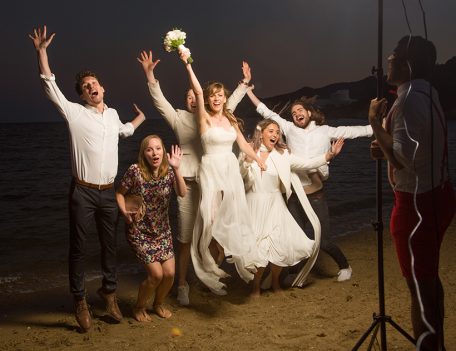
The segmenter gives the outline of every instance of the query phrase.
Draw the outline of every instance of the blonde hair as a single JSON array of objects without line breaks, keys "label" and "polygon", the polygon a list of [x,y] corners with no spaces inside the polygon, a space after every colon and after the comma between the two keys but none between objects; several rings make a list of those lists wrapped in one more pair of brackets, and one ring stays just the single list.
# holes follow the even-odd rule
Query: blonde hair
[{"label": "blonde hair", "polygon": [[[210,82],[206,84],[203,90],[203,96],[204,98],[206,111],[212,116],[215,112],[211,110],[208,102],[210,96],[220,91],[223,91],[226,98],[228,98],[230,94],[229,90],[227,90],[223,84],[219,82]],[[236,117],[231,111],[227,109],[225,102],[223,108],[223,113],[226,117],[232,126],[238,126],[241,131],[245,130],[244,129],[244,123],[241,119]]]},{"label": "blonde hair", "polygon": [[259,150],[262,143],[262,133],[269,125],[273,124],[278,127],[280,133],[278,142],[274,146],[276,150],[280,153],[284,153],[284,150],[288,150],[288,146],[283,141],[281,128],[277,122],[271,119],[264,119],[259,122],[256,126],[252,137],[249,141],[253,144],[253,148],[256,153]]},{"label": "blonde hair", "polygon": [[146,181],[150,181],[153,177],[153,173],[151,167],[145,158],[144,154],[146,150],[151,139],[155,139],[159,140],[163,150],[163,154],[162,161],[159,167],[158,172],[158,177],[162,178],[166,176],[168,172],[169,166],[167,158],[166,150],[163,142],[161,138],[157,135],[149,135],[144,138],[141,142],[138,157],[138,163],[141,173],[143,177]]}]

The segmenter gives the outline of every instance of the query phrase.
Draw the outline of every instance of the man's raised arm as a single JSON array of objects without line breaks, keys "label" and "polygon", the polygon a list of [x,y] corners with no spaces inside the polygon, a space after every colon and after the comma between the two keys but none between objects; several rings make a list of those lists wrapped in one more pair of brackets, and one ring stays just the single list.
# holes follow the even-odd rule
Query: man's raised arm
[{"label": "man's raised arm", "polygon": [[47,39],[47,29],[45,25],[41,28],[34,29],[32,34],[29,34],[29,36],[32,40],[36,50],[38,58],[39,69],[41,74],[48,78],[52,77],[52,73],[49,65],[47,53],[47,48],[51,43],[56,33],[52,33]]}]

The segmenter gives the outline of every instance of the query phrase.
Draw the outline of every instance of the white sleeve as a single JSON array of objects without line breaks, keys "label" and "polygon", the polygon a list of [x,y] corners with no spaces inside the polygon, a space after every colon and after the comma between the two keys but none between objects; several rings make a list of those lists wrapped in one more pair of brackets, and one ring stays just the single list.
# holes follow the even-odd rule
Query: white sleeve
[{"label": "white sleeve", "polygon": [[256,111],[265,119],[271,119],[278,123],[284,134],[286,135],[290,129],[290,128],[294,126],[295,125],[291,122],[286,120],[279,115],[268,108],[267,107],[264,103],[259,103],[256,109]]},{"label": "white sleeve", "polygon": [[158,80],[156,80],[156,83],[152,83],[148,82],[148,86],[150,94],[152,98],[154,105],[160,114],[162,115],[173,130],[174,132],[176,129],[176,125],[179,118],[179,114],[176,109],[172,106],[162,93]]},{"label": "white sleeve", "polygon": [[128,122],[124,124],[119,120],[119,133],[120,137],[125,138],[130,136],[134,134],[135,129],[132,123],[130,122]]},{"label": "white sleeve", "polygon": [[244,84],[238,84],[237,88],[236,88],[228,98],[227,103],[227,109],[229,110],[233,113],[237,106],[241,101],[244,97],[247,91],[248,87]]},{"label": "white sleeve", "polygon": [[369,124],[364,126],[352,126],[328,127],[328,135],[333,139],[341,138],[348,139],[353,139],[361,137],[370,137],[373,133],[372,128]]},{"label": "white sleeve", "polygon": [[294,171],[303,171],[315,169],[319,167],[327,164],[326,157],[326,155],[324,154],[317,156],[309,158],[301,158],[292,154],[290,154],[290,162],[291,170]]},{"label": "white sleeve", "polygon": [[59,112],[62,117],[69,123],[78,117],[81,111],[84,107],[80,104],[68,101],[58,87],[55,80],[55,76],[53,73],[50,78],[42,74],[40,75],[44,91],[48,98],[55,106]]}]

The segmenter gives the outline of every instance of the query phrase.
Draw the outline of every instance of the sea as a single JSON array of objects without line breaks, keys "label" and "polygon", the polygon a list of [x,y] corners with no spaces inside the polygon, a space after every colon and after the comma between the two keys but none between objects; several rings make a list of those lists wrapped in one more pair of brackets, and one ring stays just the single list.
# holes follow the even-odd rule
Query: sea
[{"label": "sea", "polygon": [[[56,287],[67,286],[68,228],[68,194],[71,178],[69,144],[66,123],[44,123],[0,124],[1,149],[0,154],[0,294],[24,293]],[[371,223],[377,221],[376,180],[377,162],[371,159],[369,148],[371,138],[347,139],[342,152],[330,165],[330,176],[324,185],[330,212],[331,233],[334,237],[343,236],[362,230],[372,230],[372,235],[377,235]],[[118,180],[131,164],[136,162],[140,142],[147,134],[159,134],[167,147],[176,142],[176,138],[167,124],[162,119],[149,119],[129,138],[120,140]],[[118,264],[120,273],[137,273],[139,268],[125,240],[123,219],[120,219],[118,227]],[[95,227],[87,243],[88,280],[99,278],[99,245]],[[382,161],[382,219],[387,229],[392,203],[392,193],[386,177],[386,163]],[[450,177],[456,180],[456,121],[448,121]],[[336,119],[327,122],[333,126],[366,124],[364,119]],[[176,201],[171,202],[170,217],[174,234],[176,234],[176,220],[177,216]],[[246,134],[252,131],[257,120],[248,120]]]}]

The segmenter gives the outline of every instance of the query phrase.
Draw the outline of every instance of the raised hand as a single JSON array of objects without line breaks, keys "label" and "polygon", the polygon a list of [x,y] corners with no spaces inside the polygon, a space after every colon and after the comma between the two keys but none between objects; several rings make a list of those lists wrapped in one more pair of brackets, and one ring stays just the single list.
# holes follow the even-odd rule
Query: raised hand
[{"label": "raised hand", "polygon": [[30,39],[32,39],[34,45],[36,50],[45,49],[50,45],[56,33],[52,33],[47,39],[47,30],[46,25],[44,25],[42,30],[39,26],[36,30],[36,28],[34,28],[33,33],[28,35]]},{"label": "raised hand", "polygon": [[179,168],[183,153],[179,146],[177,145],[172,145],[171,148],[171,153],[167,153],[168,162],[171,167],[175,169]]},{"label": "raised hand", "polygon": [[155,67],[160,61],[160,59],[153,61],[152,51],[150,50],[147,52],[143,50],[137,58],[138,62],[140,62],[142,66],[144,71],[146,74],[151,71],[153,71]]},{"label": "raised hand", "polygon": [[133,104],[133,111],[135,112],[135,116],[131,121],[132,124],[135,129],[140,126],[143,121],[144,123],[145,118],[146,118],[144,114],[138,107],[136,104]]},{"label": "raised hand", "polygon": [[245,83],[249,83],[252,77],[251,74],[251,69],[249,65],[246,61],[243,61],[242,64],[243,79],[243,80]]},{"label": "raised hand", "polygon": [[337,156],[341,151],[343,147],[344,143],[344,139],[343,138],[339,138],[339,139],[332,141],[331,146],[331,152],[334,156],[333,157]]},{"label": "raised hand", "polygon": [[376,98],[372,100],[371,101],[369,109],[368,117],[370,124],[380,123],[381,125],[381,119],[385,117],[386,116],[387,108],[387,99],[383,98],[379,100]]},{"label": "raised hand", "polygon": [[138,117],[143,117],[145,120],[145,116],[142,110],[140,110],[138,106],[135,104],[133,104],[133,110],[135,113],[137,118]]},{"label": "raised hand", "polygon": [[187,48],[182,48],[184,49],[179,48],[179,56],[182,61],[186,64],[191,63],[189,60],[191,58],[191,54],[189,49]]},{"label": "raised hand", "polygon": [[260,158],[257,158],[256,161],[261,170],[262,171],[266,171],[267,169],[266,163]]}]

